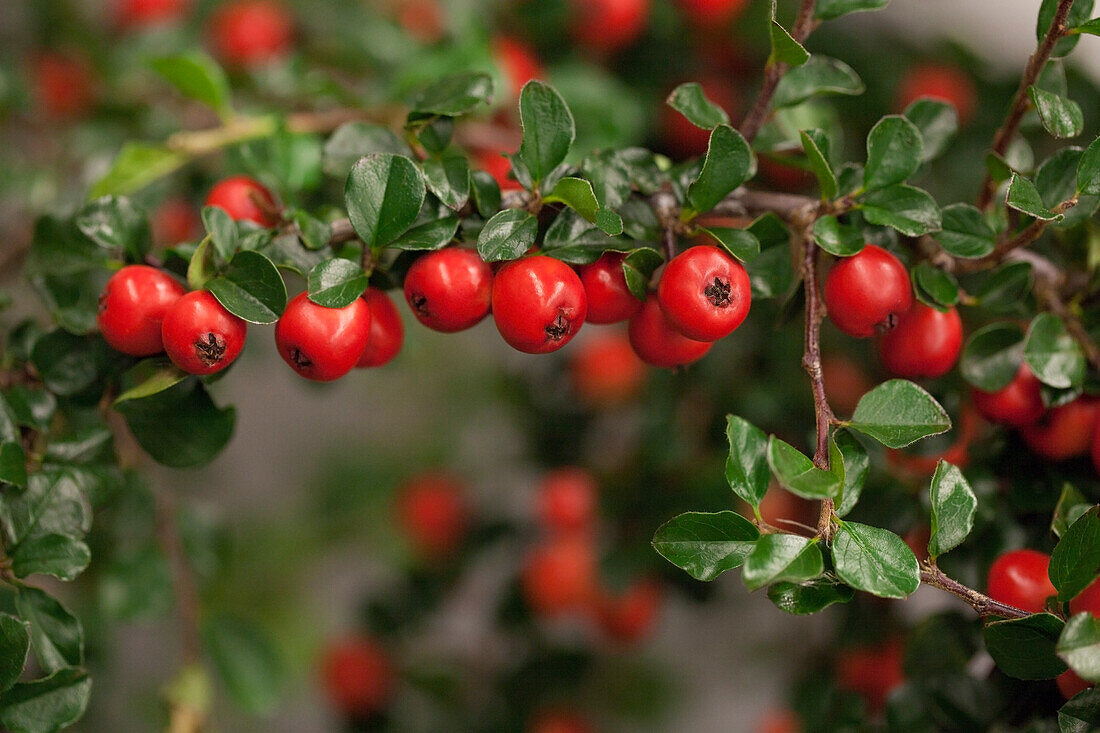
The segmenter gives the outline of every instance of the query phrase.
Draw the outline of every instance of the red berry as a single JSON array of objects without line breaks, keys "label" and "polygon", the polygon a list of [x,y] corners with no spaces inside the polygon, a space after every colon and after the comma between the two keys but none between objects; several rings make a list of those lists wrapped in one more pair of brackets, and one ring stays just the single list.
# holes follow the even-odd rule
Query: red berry
[{"label": "red berry", "polygon": [[663,597],[661,586],[653,581],[643,581],[633,586],[623,596],[601,598],[597,605],[597,621],[601,629],[610,637],[621,642],[635,642],[643,638],[653,630]]},{"label": "red berry", "polygon": [[1056,683],[1064,698],[1068,700],[1087,689],[1093,687],[1095,683],[1090,682],[1079,677],[1074,671],[1070,669],[1059,675],[1056,679]]},{"label": "red berry", "polygon": [[162,338],[162,322],[168,310],[186,291],[183,286],[163,271],[144,265],[130,265],[120,269],[109,279],[99,299],[97,323],[102,336],[113,349],[129,355],[141,357],[154,355],[164,350]]},{"label": "red berry", "polygon": [[814,502],[799,497],[773,484],[766,492],[764,497],[759,506],[761,519],[769,525],[782,529],[793,530],[792,522],[812,526],[816,525],[818,518],[818,505]]},{"label": "red berry", "polygon": [[281,56],[288,51],[293,40],[294,30],[293,21],[285,7],[280,3],[273,0],[237,0],[221,6],[211,15],[208,30],[216,54],[227,65],[239,67],[251,67],[265,64]]},{"label": "red berry", "polygon": [[540,714],[527,729],[527,733],[595,733],[595,729],[585,719],[566,711],[552,711]]},{"label": "red berry", "polygon": [[1100,579],[1096,579],[1069,602],[1069,607],[1071,614],[1076,614],[1086,612],[1092,613],[1095,617],[1100,618]]},{"label": "red berry", "polygon": [[439,473],[429,473],[412,478],[397,491],[397,512],[400,525],[419,554],[429,558],[444,557],[455,550],[465,535],[468,524],[468,512],[465,498],[466,488],[460,481],[448,475]]},{"label": "red berry", "polygon": [[757,723],[755,733],[802,733],[803,728],[799,717],[792,711],[783,709],[767,711]]},{"label": "red berry", "polygon": [[900,318],[895,328],[884,335],[878,344],[880,358],[886,369],[898,376],[909,378],[935,378],[944,375],[954,367],[962,348],[963,336],[962,322],[954,306],[945,313],[918,302]]},{"label": "red berry", "polygon": [[445,19],[437,0],[404,0],[398,9],[398,22],[412,37],[423,43],[434,43],[442,38],[446,29]]},{"label": "red berry", "polygon": [[118,25],[123,28],[133,28],[160,24],[180,20],[189,8],[190,0],[116,0],[115,14]]},{"label": "red berry", "polygon": [[1092,398],[1080,397],[1072,402],[1050,410],[1038,421],[1021,428],[1021,435],[1031,450],[1042,457],[1055,461],[1061,461],[1088,453],[1093,442],[1093,434],[1097,419],[1097,409],[1100,404]]},{"label": "red berry", "polygon": [[702,28],[724,23],[729,21],[741,13],[749,5],[749,0],[678,0],[690,21]]},{"label": "red berry", "polygon": [[36,96],[39,108],[44,115],[55,120],[70,120],[86,112],[94,104],[94,80],[87,63],[58,53],[46,53],[36,57],[33,62],[33,90]]},{"label": "red berry", "polygon": [[[704,155],[708,148],[711,131],[697,126],[662,100],[659,126],[665,147],[675,156],[683,158]],[[706,96],[733,117],[739,105],[736,93],[728,81],[721,77],[709,77],[699,80]]]},{"label": "red berry", "polygon": [[332,381],[348,373],[357,363],[364,350],[371,331],[371,312],[365,300],[360,297],[344,308],[330,308],[319,305],[309,300],[304,292],[291,299],[276,325],[275,338],[279,353],[288,364],[303,377],[316,381]]},{"label": "red berry", "polygon": [[580,266],[578,273],[584,288],[587,302],[587,321],[596,324],[608,324],[626,320],[639,311],[642,303],[630,291],[626,283],[622,265],[626,255],[618,252],[607,252],[593,263]]},{"label": "red berry", "polygon": [[710,246],[696,246],[688,249],[671,260],[664,269],[657,290],[657,298],[661,309],[670,323],[686,337],[698,341],[715,341],[729,334],[743,322],[751,306],[751,287],[749,277],[743,266],[722,249]]},{"label": "red berry", "polygon": [[380,711],[386,706],[395,685],[395,672],[388,656],[374,641],[366,638],[352,638],[331,645],[324,651],[321,663],[322,680],[329,699],[345,715],[356,717],[365,717]]},{"label": "red berry", "polygon": [[492,42],[492,53],[494,61],[503,74],[507,87],[510,91],[513,98],[518,99],[523,86],[530,80],[540,78],[542,74],[542,67],[533,49],[526,43],[517,39],[503,36],[495,38]]},{"label": "red berry", "polygon": [[903,652],[901,645],[894,640],[880,645],[849,648],[839,651],[836,662],[836,677],[838,686],[856,693],[863,697],[871,712],[876,712],[882,709],[890,693],[904,682],[905,677],[902,666]]},{"label": "red berry", "polygon": [[277,225],[280,220],[280,211],[272,193],[258,181],[247,176],[239,175],[220,180],[210,191],[205,202],[205,206],[213,206],[221,208],[234,220],[248,220],[267,228]]},{"label": "red berry", "polygon": [[642,361],[653,366],[671,368],[692,363],[703,357],[712,346],[712,342],[694,340],[685,336],[670,323],[660,307],[655,293],[651,293],[641,310],[631,318],[628,331],[631,346]]},{"label": "red berry", "polygon": [[1092,440],[1091,451],[1091,457],[1093,465],[1098,475],[1100,475],[1100,419],[1095,421]]},{"label": "red berry", "polygon": [[972,399],[975,406],[982,416],[993,422],[1016,427],[1021,427],[1032,424],[1041,418],[1046,412],[1041,395],[1041,384],[1024,361],[1020,366],[1014,378],[1007,386],[996,392],[987,392],[976,389],[972,390]]},{"label": "red berry", "polygon": [[816,180],[811,172],[793,163],[789,156],[781,155],[761,155],[757,159],[759,174],[769,183],[780,191],[797,192],[803,191],[814,185]]},{"label": "red berry", "polygon": [[583,324],[587,311],[585,291],[580,279],[570,266],[557,259],[541,255],[534,255],[507,263],[496,274],[492,290],[492,308],[495,323],[501,335],[510,346],[525,353],[548,353],[561,348],[571,340]]},{"label": "red berry", "polygon": [[1045,610],[1046,600],[1057,593],[1048,576],[1050,557],[1044,553],[1029,549],[1021,549],[1007,552],[996,559],[989,570],[987,581],[987,593],[993,599],[1031,613],[1039,613]]},{"label": "red berry", "polygon": [[400,351],[403,344],[404,329],[402,321],[395,305],[388,295],[381,289],[369,287],[362,297],[367,304],[371,314],[370,334],[365,348],[356,365],[361,368],[382,366],[392,360]]},{"label": "red berry", "polygon": [[167,310],[162,323],[162,337],[165,351],[176,366],[189,373],[202,375],[215,373],[229,366],[239,355],[244,346],[247,334],[247,325],[245,321],[227,311],[209,291],[191,291],[182,296]]},{"label": "red berry", "polygon": [[824,297],[829,318],[844,333],[857,338],[864,338],[885,333],[895,327],[900,317],[911,308],[913,300],[909,276],[903,264],[891,253],[875,245],[867,244],[858,254],[839,260],[825,278]]},{"label": "red berry", "polygon": [[919,98],[927,97],[947,102],[955,107],[961,125],[965,125],[973,116],[976,106],[977,97],[974,84],[969,76],[964,71],[950,66],[933,64],[921,64],[908,70],[901,79],[898,90],[898,109],[903,110]]},{"label": "red berry", "polygon": [[595,598],[596,586],[595,556],[591,541],[586,535],[578,533],[553,536],[549,541],[533,550],[526,560],[521,577],[522,590],[527,603],[536,614],[546,617],[558,616],[566,612],[578,610],[586,606]]},{"label": "red berry", "polygon": [[492,270],[474,250],[456,247],[450,247],[422,255],[410,267],[404,280],[404,295],[416,318],[424,325],[434,330],[447,333],[460,331],[476,325],[490,312],[493,284]]},{"label": "red berry", "polygon": [[596,508],[597,486],[592,474],[582,469],[571,466],[554,470],[545,475],[537,488],[537,514],[542,524],[550,530],[558,532],[572,532],[588,528],[593,524]]},{"label": "red berry", "polygon": [[180,243],[194,240],[202,230],[202,223],[198,214],[189,202],[182,198],[175,197],[167,199],[159,205],[152,215],[151,227],[154,242],[163,246],[172,246]]},{"label": "red berry", "polygon": [[574,37],[580,45],[597,50],[606,51],[613,51],[623,48],[638,39],[644,31],[647,24],[650,10],[650,0],[573,0],[574,15],[573,26]]},{"label": "red berry", "polygon": [[580,341],[574,349],[570,369],[573,386],[583,403],[595,407],[613,407],[630,401],[639,394],[644,384],[647,372],[646,366],[635,353],[626,335],[618,331],[596,335]]},{"label": "red berry", "polygon": [[856,362],[839,353],[829,353],[822,357],[822,374],[825,392],[832,408],[839,413],[853,413],[860,398],[875,386]]},{"label": "red berry", "polygon": [[496,181],[502,191],[522,190],[522,185],[515,179],[508,176],[512,170],[511,161],[505,156],[504,151],[482,149],[472,153],[473,163],[476,167],[489,173]]}]

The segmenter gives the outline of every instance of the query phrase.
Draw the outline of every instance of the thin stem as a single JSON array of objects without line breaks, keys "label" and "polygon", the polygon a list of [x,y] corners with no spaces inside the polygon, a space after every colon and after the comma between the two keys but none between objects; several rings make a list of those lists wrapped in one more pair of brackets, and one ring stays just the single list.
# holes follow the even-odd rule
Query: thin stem
[{"label": "thin stem", "polygon": [[1047,311],[1059,317],[1064,324],[1071,337],[1077,342],[1089,363],[1096,369],[1100,370],[1100,349],[1094,341],[1078,317],[1063,300],[1060,294],[1060,280],[1052,280],[1032,268],[1036,275],[1035,280],[1035,293]]},{"label": "thin stem", "polygon": [[156,537],[169,562],[179,615],[182,660],[185,666],[198,664],[201,658],[200,625],[200,601],[194,581],[192,569],[187,559],[178,531],[178,507],[175,497],[165,491],[159,491],[156,496]]},{"label": "thin stem", "polygon": [[[744,138],[751,143],[770,113],[772,101],[779,83],[790,67],[784,63],[769,63],[765,68],[763,84],[752,106],[741,124],[739,129]],[[792,38],[802,44],[819,23],[814,19],[815,0],[803,0],[791,31]]]},{"label": "thin stem", "polygon": [[[999,156],[1003,156],[1018,130],[1024,116],[1031,104],[1027,89],[1035,83],[1059,39],[1065,35],[1066,29],[1065,24],[1074,0],[1059,0],[1051,25],[1036,50],[1029,58],[1007,117],[995,134],[992,143],[992,152]],[[983,180],[978,199],[978,207],[984,210],[990,206],[996,186],[988,171]]]},{"label": "thin stem", "polygon": [[[1002,262],[1010,253],[1028,246],[1037,240],[1054,220],[1037,220],[1012,237],[1003,239],[989,255],[975,259],[956,259],[954,269],[959,272],[975,272],[985,270]],[[1060,203],[1051,210],[1059,215],[1077,204],[1077,197],[1075,196]]]},{"label": "thin stem", "polygon": [[1012,619],[1024,618],[1030,615],[1027,611],[1002,603],[968,587],[944,574],[933,562],[927,561],[921,571],[921,582],[956,596],[971,606],[978,615],[984,619],[991,616],[996,616]]}]

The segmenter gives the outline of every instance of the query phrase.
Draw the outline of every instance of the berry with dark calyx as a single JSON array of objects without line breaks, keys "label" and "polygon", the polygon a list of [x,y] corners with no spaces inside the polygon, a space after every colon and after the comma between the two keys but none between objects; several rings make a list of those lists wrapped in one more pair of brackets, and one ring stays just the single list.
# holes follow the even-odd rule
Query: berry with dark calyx
[{"label": "berry with dark calyx", "polygon": [[698,341],[714,341],[724,337],[741,325],[748,313],[751,303],[751,287],[749,277],[743,266],[721,248],[708,246],[695,246],[678,255],[667,264],[661,276],[657,291],[657,300],[668,321],[685,337]]},{"label": "berry with dark calyx", "polygon": [[267,228],[276,226],[280,221],[280,209],[272,193],[255,179],[242,175],[238,175],[221,180],[211,189],[206,198],[205,205],[222,208],[233,220],[248,220]]},{"label": "berry with dark calyx", "polygon": [[648,22],[650,10],[650,0],[572,0],[573,14],[573,35],[580,46],[598,51],[609,52],[616,51],[632,43],[642,35]]},{"label": "berry with dark calyx", "polygon": [[587,305],[587,322],[597,324],[608,324],[627,320],[641,309],[642,302],[631,293],[627,285],[622,266],[626,254],[615,252],[606,252],[597,261],[578,267],[578,273],[585,290]]},{"label": "berry with dark calyx", "polygon": [[228,367],[241,353],[247,336],[247,325],[244,320],[230,313],[210,292],[201,290],[187,293],[178,299],[166,312],[162,325],[162,334],[165,351],[176,366],[188,373],[202,375],[215,373]]},{"label": "berry with dark calyx", "polygon": [[1061,461],[1088,453],[1093,443],[1093,437],[1100,402],[1090,397],[1080,397],[1069,403],[1049,410],[1041,419],[1021,428],[1020,433],[1028,447],[1036,454],[1053,461]]},{"label": "berry with dark calyx", "polygon": [[886,333],[895,327],[903,314],[914,304],[908,271],[897,257],[876,245],[867,244],[860,252],[835,263],[825,278],[824,297],[829,318],[842,332],[857,338],[865,338]]},{"label": "berry with dark calyx", "polygon": [[464,537],[469,523],[465,486],[459,479],[443,473],[425,473],[406,481],[397,491],[397,516],[399,524],[417,552],[423,557],[434,559],[444,558],[457,548]]},{"label": "berry with dark calyx", "polygon": [[332,381],[345,375],[356,365],[364,350],[370,334],[371,313],[366,301],[360,298],[344,308],[328,308],[309,301],[307,294],[303,292],[291,300],[276,325],[275,338],[279,354],[299,375],[314,381]]},{"label": "berry with dark calyx", "polygon": [[518,99],[524,85],[530,80],[540,78],[543,74],[541,65],[533,49],[526,43],[517,39],[505,36],[500,36],[492,40],[492,56],[497,66],[503,74],[507,88],[514,99]]},{"label": "berry with dark calyx", "polygon": [[386,707],[395,687],[396,674],[389,656],[375,641],[364,637],[357,637],[336,642],[324,650],[320,664],[322,680],[325,691],[332,704],[343,714],[355,718],[364,718],[378,713]]},{"label": "berry with dark calyx", "polygon": [[492,308],[494,320],[501,335],[508,344],[519,351],[534,354],[551,352],[561,348],[573,338],[583,323],[587,313],[587,302],[584,288],[579,277],[571,267],[560,260],[542,255],[533,255],[507,263],[496,274],[492,289]]},{"label": "berry with dark calyx", "polygon": [[404,281],[404,295],[415,317],[424,325],[436,331],[451,333],[467,329],[475,325],[488,315],[492,303],[493,272],[474,250],[457,247],[449,247],[422,255],[409,268]]},{"label": "berry with dark calyx", "polygon": [[960,125],[965,125],[972,119],[976,108],[977,96],[974,84],[969,75],[955,67],[942,64],[925,63],[915,66],[906,71],[900,81],[897,94],[899,112],[920,98],[931,98],[951,104],[957,112]]},{"label": "berry with dark calyx", "polygon": [[240,68],[255,67],[267,64],[281,57],[289,51],[294,37],[294,23],[285,6],[274,0],[236,0],[222,5],[210,16],[208,28],[209,36],[216,55],[227,65]]},{"label": "berry with dark calyx", "polygon": [[1041,394],[1041,383],[1024,361],[1020,366],[1013,380],[1005,387],[995,392],[987,392],[976,389],[972,390],[972,401],[982,416],[993,422],[1019,428],[1035,423],[1046,413]]},{"label": "berry with dark calyx", "polygon": [[403,346],[404,332],[403,323],[395,305],[386,292],[378,288],[369,287],[362,297],[367,304],[371,314],[370,333],[366,346],[356,365],[360,368],[378,367],[387,363],[397,356]]},{"label": "berry with dark calyx", "polygon": [[187,290],[182,285],[165,272],[146,265],[128,265],[116,272],[108,281],[99,299],[97,321],[99,331],[110,346],[119,352],[138,357],[150,356],[163,351],[162,322],[169,309]]},{"label": "berry with dark calyx", "polygon": [[608,333],[599,333],[580,340],[574,348],[569,366],[571,379],[574,389],[584,404],[598,408],[605,408],[623,405],[639,395],[644,385],[647,374],[646,364],[638,357],[625,333],[616,331]]},{"label": "berry with dark calyx", "polygon": [[937,378],[949,372],[954,366],[962,349],[963,339],[962,322],[954,306],[945,313],[919,302],[901,316],[896,326],[882,337],[879,343],[879,355],[884,366],[895,375],[908,378]]},{"label": "berry with dark calyx", "polygon": [[604,596],[598,600],[596,608],[596,620],[601,630],[614,640],[626,643],[639,641],[651,632],[655,624],[663,597],[662,587],[654,580],[645,580],[634,585],[621,596]]},{"label": "berry with dark calyx", "polygon": [[575,467],[562,467],[547,473],[540,482],[536,490],[537,498],[537,515],[540,521],[547,529],[557,532],[572,532],[584,530],[591,527],[594,521],[597,497],[597,485],[593,476],[586,470]]},{"label": "berry with dark calyx", "polygon": [[522,572],[521,583],[524,598],[533,612],[542,617],[555,617],[571,611],[577,611],[590,606],[596,597],[596,571],[595,554],[591,539],[585,533],[572,533],[553,536],[543,544],[535,548],[527,558]]},{"label": "berry with dark calyx", "polygon": [[836,679],[838,687],[857,693],[863,698],[872,713],[880,711],[892,691],[904,683],[903,652],[901,644],[894,639],[878,645],[850,647],[839,652],[836,661]]},{"label": "berry with dark calyx", "polygon": [[641,310],[631,318],[628,329],[629,341],[635,352],[642,361],[656,367],[672,368],[689,364],[699,360],[710,350],[713,342],[693,340],[683,335],[667,318],[660,307],[655,293],[651,293]]},{"label": "berry with dark calyx", "polygon": [[993,599],[1030,613],[1039,613],[1045,610],[1047,599],[1057,593],[1048,575],[1050,556],[1039,551],[1028,549],[1020,549],[1007,552],[998,557],[991,566],[987,578],[987,594]]}]

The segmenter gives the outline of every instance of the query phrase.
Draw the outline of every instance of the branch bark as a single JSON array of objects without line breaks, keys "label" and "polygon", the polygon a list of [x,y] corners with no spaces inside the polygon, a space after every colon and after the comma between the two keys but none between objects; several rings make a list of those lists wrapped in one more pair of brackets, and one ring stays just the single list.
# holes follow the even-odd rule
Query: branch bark
[{"label": "branch bark", "polygon": [[921,581],[926,585],[937,588],[958,597],[972,607],[977,614],[983,619],[992,616],[996,616],[1012,619],[1024,618],[1032,614],[1028,612],[995,600],[964,585],[946,575],[933,563],[927,562],[921,571]]}]

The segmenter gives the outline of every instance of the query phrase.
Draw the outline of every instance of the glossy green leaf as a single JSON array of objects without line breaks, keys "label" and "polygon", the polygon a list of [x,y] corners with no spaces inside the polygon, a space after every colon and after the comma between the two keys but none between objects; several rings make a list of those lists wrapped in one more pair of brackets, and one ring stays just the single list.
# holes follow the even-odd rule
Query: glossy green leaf
[{"label": "glossy green leaf", "polygon": [[815,16],[822,20],[829,20],[841,17],[850,13],[878,10],[887,6],[891,0],[817,0],[815,7]]},{"label": "glossy green leaf", "polygon": [[1094,506],[1069,526],[1052,553],[1048,572],[1051,581],[1059,593],[1060,600],[1067,601],[1073,598],[1095,580],[1100,573],[1100,507]]},{"label": "glossy green leaf", "polygon": [[841,223],[834,215],[826,215],[816,219],[813,226],[814,239],[820,247],[831,254],[841,257],[857,254],[863,248],[866,243],[862,230],[857,227]]},{"label": "glossy green leaf", "polygon": [[449,155],[442,158],[429,158],[421,163],[428,189],[446,206],[454,211],[462,209],[469,199],[469,183],[470,177],[466,157],[459,155]]},{"label": "glossy green leaf", "polygon": [[1005,322],[990,324],[974,332],[967,341],[960,359],[959,370],[964,379],[973,386],[986,392],[995,392],[1007,386],[1016,375],[1023,356],[1024,334],[1016,324]]},{"label": "glossy green leaf", "polygon": [[89,701],[92,680],[83,669],[65,668],[58,670],[49,676],[29,682],[19,683],[0,695],[0,725],[12,733],[54,733],[68,727],[82,717]]},{"label": "glossy green leaf", "polygon": [[502,197],[499,185],[493,176],[484,171],[470,170],[470,190],[478,212],[483,217],[489,218],[500,209]]},{"label": "glossy green leaf", "polygon": [[188,162],[187,156],[163,146],[139,142],[128,142],[121,149],[108,172],[93,185],[89,192],[89,198],[94,199],[108,195],[128,195],[140,190],[151,183],[172,173]]},{"label": "glossy green leaf", "polygon": [[103,196],[88,203],[77,213],[74,220],[77,227],[84,235],[104,249],[121,251],[130,262],[142,262],[152,243],[152,236],[148,220],[144,212],[138,209],[129,198],[121,196]]},{"label": "glossy green leaf", "polygon": [[37,369],[47,389],[59,396],[68,396],[77,394],[93,384],[99,376],[94,350],[94,342],[88,337],[76,336],[63,330],[59,329],[45,334],[36,341],[30,358]]},{"label": "glossy green leaf", "polygon": [[30,636],[36,659],[45,671],[52,672],[71,666],[80,666],[83,662],[84,649],[83,632],[79,621],[54,598],[41,589],[29,586],[20,586],[16,592],[15,603],[17,614],[30,624]]},{"label": "glossy green leaf", "polygon": [[310,271],[307,279],[309,300],[320,305],[331,308],[343,308],[355,302],[365,291],[369,283],[369,277],[357,263],[342,258],[335,258],[319,264]]},{"label": "glossy green leaf", "polygon": [[386,247],[390,249],[403,250],[431,250],[440,249],[448,245],[456,238],[461,221],[456,215],[430,221],[411,228]]},{"label": "glossy green leaf", "polygon": [[190,51],[179,55],[156,58],[151,61],[152,68],[185,96],[208,106],[224,119],[231,114],[231,92],[229,82],[222,68],[208,55],[199,51]]},{"label": "glossy green leaf", "polygon": [[91,559],[90,551],[86,543],[74,537],[61,534],[47,534],[22,541],[11,553],[12,569],[17,577],[23,578],[33,574],[48,574],[65,581],[71,581],[86,569]]},{"label": "glossy green leaf", "polygon": [[388,154],[371,154],[359,160],[349,173],[345,188],[345,203],[353,228],[366,247],[376,250],[383,248],[404,233],[416,220],[426,195],[425,182],[417,166],[409,159],[403,156]]},{"label": "glossy green leaf", "polygon": [[1057,719],[1060,733],[1094,733],[1100,725],[1100,688],[1094,686],[1085,690],[1063,705],[1058,712]]},{"label": "glossy green leaf", "polygon": [[202,209],[201,215],[204,226],[209,234],[209,240],[222,260],[230,260],[239,248],[239,235],[236,223],[222,207],[207,206]]},{"label": "glossy green leaf", "polygon": [[1028,88],[1028,93],[1039,116],[1040,121],[1049,134],[1057,139],[1061,139],[1075,137],[1082,132],[1084,124],[1083,112],[1078,104],[1070,99],[1044,90],[1033,85]]},{"label": "glossy green leaf", "polygon": [[122,393],[115,399],[114,405],[131,400],[144,398],[161,392],[186,379],[189,375],[164,358],[152,358],[141,361],[125,373],[121,380]]},{"label": "glossy green leaf", "polygon": [[557,91],[543,82],[533,80],[526,83],[521,91],[519,105],[523,135],[518,155],[526,167],[536,186],[567,157],[576,135],[575,122],[567,104]]},{"label": "glossy green leaf", "polygon": [[781,610],[794,615],[807,615],[816,613],[833,604],[850,602],[854,595],[852,588],[825,577],[806,583],[792,583],[782,582],[771,585],[767,592],[769,599]]},{"label": "glossy green leaf", "polygon": [[795,40],[785,28],[776,21],[773,16],[769,29],[771,48],[767,61],[768,65],[782,63],[792,67],[797,67],[806,63],[810,59],[810,54],[799,42]]},{"label": "glossy green leaf", "polygon": [[353,167],[362,157],[374,154],[390,154],[410,157],[412,152],[406,143],[399,139],[388,127],[378,124],[355,121],[343,124],[326,141],[323,148],[323,170],[326,174],[341,179],[345,179]]},{"label": "glossy green leaf", "polygon": [[958,128],[958,112],[951,104],[939,99],[923,97],[911,103],[904,111],[904,116],[917,127],[920,132],[923,144],[922,162],[927,162],[938,157],[947,149],[954,138]]},{"label": "glossy green leaf", "polygon": [[829,141],[823,130],[812,129],[800,131],[801,143],[810,167],[816,178],[822,198],[827,200],[835,198],[839,193],[837,179],[829,161]]},{"label": "glossy green leaf", "polygon": [[920,262],[911,272],[911,279],[918,299],[925,304],[944,312],[959,301],[960,293],[958,283],[953,275],[927,262]]},{"label": "glossy green leaf", "polygon": [[815,95],[824,94],[858,95],[864,92],[865,86],[854,70],[846,64],[836,59],[815,54],[803,65],[793,69],[784,76],[777,87],[774,99],[774,105],[776,109],[795,106]]},{"label": "glossy green leaf", "polygon": [[760,243],[752,233],[744,229],[725,227],[699,227],[700,231],[709,235],[724,249],[732,256],[743,262],[751,262],[760,251]]},{"label": "glossy green leaf", "polygon": [[758,507],[767,490],[771,477],[766,455],[768,438],[761,430],[742,418],[734,415],[728,415],[726,433],[729,446],[729,452],[725,466],[725,475],[733,492],[753,507]]},{"label": "glossy green leaf", "polygon": [[18,441],[0,442],[0,482],[14,485],[21,488],[26,488],[27,482],[26,457],[22,446]]},{"label": "glossy green leaf", "polygon": [[768,463],[777,480],[785,489],[805,499],[822,499],[834,497],[841,490],[841,478],[834,473],[816,468],[811,460],[792,446],[774,436],[770,436],[767,448]]},{"label": "glossy green leaf", "polygon": [[285,284],[275,265],[264,255],[254,251],[242,250],[234,255],[225,274],[206,283],[206,287],[228,311],[250,323],[265,324],[273,323],[278,320],[286,306],[287,296]]},{"label": "glossy green leaf", "polygon": [[327,246],[332,235],[332,226],[324,221],[315,217],[303,210],[298,210],[293,213],[292,218],[298,230],[300,243],[307,249],[314,251],[320,250]]},{"label": "glossy green leaf", "polygon": [[5,543],[10,546],[21,544],[37,537],[56,533],[65,535],[80,536],[91,530],[92,510],[87,499],[70,471],[55,472],[37,471],[29,474],[26,490],[17,494],[8,494],[0,507],[0,525],[3,529]]},{"label": "glossy green leaf", "polygon": [[1093,682],[1100,682],[1100,622],[1089,612],[1077,613],[1068,620],[1057,642],[1056,652],[1080,677]]},{"label": "glossy green leaf", "polygon": [[745,559],[742,574],[744,584],[751,591],[775,582],[802,582],[819,577],[824,571],[823,559],[817,542],[798,535],[779,533],[761,535],[750,554]]},{"label": "glossy green leaf", "polygon": [[665,261],[660,253],[650,247],[642,247],[630,251],[624,259],[622,265],[625,281],[633,296],[643,301],[646,299],[652,274]]},{"label": "glossy green leaf", "polygon": [[1094,505],[1086,500],[1082,493],[1069,483],[1065,483],[1053,513],[1051,524],[1051,530],[1055,537],[1061,538],[1072,524]]},{"label": "glossy green leaf", "polygon": [[982,631],[987,650],[1003,673],[1014,678],[1028,680],[1052,679],[1066,670],[1067,666],[1056,654],[1056,645],[1064,624],[1062,620],[1050,613],[1041,613],[1019,619],[995,621],[986,625]]},{"label": "glossy green leaf", "polygon": [[1034,184],[1026,178],[1014,173],[1007,194],[1006,203],[1008,207],[1044,221],[1060,220],[1063,216],[1052,211],[1045,206],[1039,193]]},{"label": "glossy green leaf", "polygon": [[1024,345],[1023,358],[1037,378],[1043,383],[1055,388],[1064,389],[1080,386],[1083,382],[1087,366],[1085,358],[1080,346],[1067,330],[1061,319],[1052,313],[1040,313],[1031,322]]},{"label": "glossy green leaf", "polygon": [[205,619],[202,630],[203,645],[226,689],[237,704],[251,713],[263,713],[271,711],[279,704],[286,681],[285,665],[272,640],[256,625],[231,617],[219,615]]},{"label": "glossy green leaf", "polygon": [[1026,298],[1032,287],[1032,271],[1031,264],[1027,262],[1010,262],[994,270],[978,284],[971,294],[975,297],[982,307],[994,313],[1006,313],[1015,314],[1019,313],[1020,305]]},{"label": "glossy green leaf", "polygon": [[832,550],[833,563],[838,577],[853,588],[886,598],[905,598],[915,591],[920,583],[919,565],[914,554],[901,538],[885,529],[845,521],[840,525],[833,539]]},{"label": "glossy green leaf", "polygon": [[930,557],[935,558],[958,546],[969,534],[973,526],[977,503],[976,496],[959,468],[941,459],[931,480],[930,490],[931,518],[931,531],[928,547]]},{"label": "glossy green leaf", "polygon": [[413,112],[453,117],[469,113],[484,105],[491,103],[493,96],[493,80],[489,74],[478,72],[460,72],[442,78],[432,83],[414,95],[410,101]]},{"label": "glossy green leaf", "polygon": [[19,679],[24,667],[30,644],[29,625],[26,621],[5,613],[0,613],[0,692],[8,689]]},{"label": "glossy green leaf", "polygon": [[914,237],[938,231],[942,228],[942,220],[940,210],[933,198],[924,190],[903,184],[899,184],[871,192],[863,199],[861,208],[867,221],[873,224],[890,227],[905,235]]},{"label": "glossy green leaf", "polygon": [[970,204],[956,203],[942,208],[942,229],[936,236],[944,250],[954,256],[964,258],[980,258],[989,254],[994,250],[996,233],[984,218],[979,210]]},{"label": "glossy green leaf", "polygon": [[477,248],[480,255],[485,262],[513,260],[523,255],[534,243],[538,233],[538,222],[534,216],[522,209],[507,209],[499,212],[487,222],[479,234]]},{"label": "glossy green leaf", "polygon": [[674,565],[684,570],[696,580],[710,581],[726,571],[740,566],[751,551],[760,535],[755,526],[745,518],[732,511],[723,511],[712,514],[697,512],[681,514],[663,525],[656,531],[652,543],[657,552]]},{"label": "glossy green leaf", "polygon": [[1081,194],[1090,195],[1100,195],[1100,137],[1096,137],[1088,147],[1079,160],[1077,171],[1077,189]]},{"label": "glossy green leaf", "polygon": [[685,116],[690,122],[698,127],[709,130],[719,125],[730,125],[730,119],[726,111],[707,97],[701,85],[696,82],[682,83],[674,89],[666,99],[668,105]]},{"label": "glossy green leaf", "polygon": [[926,390],[908,380],[894,379],[878,385],[860,399],[848,427],[875,439],[890,448],[902,448],[926,437],[946,432],[951,426],[951,421],[945,410]]},{"label": "glossy green leaf", "polygon": [[144,450],[157,461],[168,466],[178,468],[202,465],[213,459],[224,447],[232,436],[235,423],[235,410],[231,407],[218,409],[200,382],[188,379],[152,396],[119,403],[115,408],[123,415],[135,438]]},{"label": "glossy green leaf", "polygon": [[923,143],[919,129],[906,117],[898,115],[891,115],[882,118],[871,130],[867,139],[867,160],[864,170],[863,187],[867,190],[875,190],[903,182],[920,168],[923,158]]},{"label": "glossy green leaf", "polygon": [[543,198],[544,203],[562,203],[570,207],[588,221],[594,223],[600,206],[590,182],[581,178],[571,177],[563,177],[555,185],[552,191]]},{"label": "glossy green leaf", "polygon": [[706,157],[699,175],[690,185],[687,192],[687,198],[692,210],[696,214],[708,212],[730,193],[748,179],[752,174],[755,164],[751,149],[740,133],[727,125],[720,125],[711,132]]},{"label": "glossy green leaf", "polygon": [[830,452],[831,470],[841,476],[842,488],[835,501],[835,513],[840,517],[847,515],[855,506],[861,494],[870,465],[869,455],[864,447],[847,430],[838,430],[830,437]]}]

